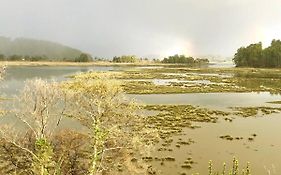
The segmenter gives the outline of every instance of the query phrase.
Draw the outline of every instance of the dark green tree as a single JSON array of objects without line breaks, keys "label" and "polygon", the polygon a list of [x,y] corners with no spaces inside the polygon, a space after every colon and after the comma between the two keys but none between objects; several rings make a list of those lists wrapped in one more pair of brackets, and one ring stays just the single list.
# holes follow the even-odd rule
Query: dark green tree
[{"label": "dark green tree", "polygon": [[4,54],[0,54],[0,61],[4,61],[6,58]]},{"label": "dark green tree", "polygon": [[75,62],[89,62],[93,60],[91,56],[88,54],[83,53],[81,54],[80,55],[80,56],[76,58],[75,57]]},{"label": "dark green tree", "polygon": [[279,40],[273,40],[271,44],[268,48],[262,49],[262,44],[261,42],[254,44],[252,44],[246,47],[242,47],[238,49],[234,56],[233,60],[237,68],[238,67],[269,67],[267,68],[281,67],[281,41]]},{"label": "dark green tree", "polygon": [[124,55],[119,57],[115,56],[113,58],[113,62],[120,63],[134,63],[140,61],[140,59],[133,55]]},{"label": "dark green tree", "polygon": [[162,63],[168,63],[177,64],[175,63],[182,64],[196,64],[207,63],[210,61],[207,59],[201,59],[199,58],[195,59],[192,57],[187,57],[184,55],[179,55],[177,54],[173,56],[169,56],[168,58],[164,58],[162,61]]}]

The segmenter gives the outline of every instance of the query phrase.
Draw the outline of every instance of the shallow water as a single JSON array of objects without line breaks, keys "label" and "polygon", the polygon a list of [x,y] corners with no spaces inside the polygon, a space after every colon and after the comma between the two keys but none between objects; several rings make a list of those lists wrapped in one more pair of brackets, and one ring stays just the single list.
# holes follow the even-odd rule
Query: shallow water
[{"label": "shallow water", "polygon": [[2,81],[1,83],[3,88],[1,89],[1,93],[9,97],[13,96],[14,95],[21,89],[22,89],[26,80],[37,78],[40,78],[51,81],[51,80],[58,81],[62,81],[67,79],[66,76],[71,75],[76,73],[92,71],[104,71],[117,70],[121,68],[115,67],[93,66],[59,66],[12,66],[7,68],[3,83]]},{"label": "shallow water", "polygon": [[266,103],[272,101],[277,101],[281,99],[281,95],[272,95],[266,91],[261,93],[201,93],[179,94],[156,94],[134,95],[129,95],[130,98],[134,98],[138,100],[147,104],[189,104],[199,106],[212,108],[217,109],[226,109],[229,107],[235,107],[266,106],[277,106],[276,104],[272,104]]},{"label": "shallow water", "polygon": [[[280,114],[274,114],[267,117],[251,118],[242,118],[238,117],[230,123],[220,119],[219,123],[195,123],[202,127],[198,129],[185,129],[184,132],[187,135],[179,136],[174,136],[173,138],[176,142],[180,137],[184,140],[190,138],[196,142],[190,145],[183,145],[178,149],[173,142],[172,146],[173,152],[159,152],[155,151],[152,155],[159,157],[166,157],[168,156],[177,158],[175,162],[165,162],[164,166],[160,165],[160,162],[151,162],[154,166],[161,170],[161,174],[167,175],[174,174],[178,174],[184,172],[188,174],[196,173],[207,174],[208,170],[208,164],[209,160],[212,160],[215,169],[222,170],[223,164],[225,161],[230,166],[234,155],[239,161],[240,168],[245,168],[248,161],[250,162],[251,172],[252,174],[259,175],[270,174],[281,174],[281,137],[279,134],[281,130],[280,128],[281,118]],[[192,165],[192,169],[188,170],[181,167],[183,163],[188,157],[192,157],[192,160],[197,163]],[[230,141],[219,138],[219,136],[228,134],[235,137],[243,137],[243,139]],[[253,133],[257,134],[253,141],[248,141],[248,139]]]},{"label": "shallow water", "polygon": [[208,67],[213,68],[228,68],[235,67],[235,64],[232,62],[213,62],[215,63],[211,63]]},{"label": "shallow water", "polygon": [[[186,135],[172,137],[175,141],[179,138],[185,139],[190,138],[196,142],[190,145],[183,145],[179,148],[175,147],[174,143],[172,144],[173,152],[153,152],[154,156],[160,157],[165,156],[171,156],[176,158],[176,162],[165,162],[164,166],[160,165],[160,162],[150,162],[156,167],[163,172],[160,174],[171,175],[185,172],[188,174],[199,172],[202,174],[207,174],[208,168],[208,160],[213,159],[215,168],[222,167],[222,162],[231,162],[234,155],[240,160],[240,164],[246,165],[246,161],[251,161],[252,174],[258,175],[269,174],[266,172],[270,171],[270,174],[281,174],[281,139],[280,132],[281,114],[273,114],[269,116],[254,118],[246,118],[236,117],[231,123],[220,119],[218,123],[194,123],[202,127],[197,129],[185,129],[184,132]],[[147,104],[190,104],[203,107],[226,110],[230,107],[239,106],[245,107],[262,106],[266,106],[281,107],[281,105],[265,103],[272,101],[281,101],[281,95],[272,95],[266,92],[261,93],[210,93],[206,94],[202,93],[190,94],[160,94],[138,95],[129,95],[130,98],[134,98]],[[42,66],[38,67],[9,67],[4,81],[5,86],[1,92],[6,94],[10,97],[16,94],[24,86],[24,82],[28,79],[41,78],[48,80],[62,81],[67,79],[65,76],[80,72],[95,71],[107,71],[119,69],[114,67],[87,67],[65,66],[47,67]],[[193,169],[189,170],[181,168],[182,163],[187,157],[191,157],[197,163],[192,165]],[[228,134],[234,136],[240,136],[245,139],[232,141],[222,140],[219,136]],[[249,142],[247,138],[254,133],[258,135],[253,142]],[[63,123],[66,125],[73,125],[73,121],[68,120]],[[80,127],[75,128],[80,130]]]},{"label": "shallow water", "polygon": [[[281,174],[281,139],[280,132],[281,114],[271,114],[271,115],[255,117],[245,118],[234,116],[233,122],[228,122],[220,119],[218,123],[192,123],[201,128],[195,129],[184,129],[184,135],[176,136],[172,137],[174,141],[170,147],[173,151],[172,152],[166,151],[163,152],[155,151],[152,156],[160,158],[171,157],[177,158],[175,162],[167,161],[162,166],[160,161],[154,161],[150,163],[161,172],[158,173],[166,175],[186,173],[187,174],[197,173],[204,174],[208,174],[208,164],[209,160],[213,161],[214,169],[221,170],[225,161],[230,167],[233,157],[239,159],[240,168],[244,168],[249,160],[252,174],[257,175],[272,174]],[[212,93],[206,94],[202,93],[198,94],[163,94],[141,95],[131,95],[131,97],[142,101],[149,104],[189,104],[196,105],[213,109],[229,110],[228,107],[239,106],[243,107],[264,106],[281,107],[281,105],[273,105],[266,102],[280,100],[281,96],[264,92],[262,93]],[[196,143],[189,145],[181,145],[180,148],[175,146],[179,138],[183,140],[192,139]],[[186,159],[190,157],[196,163],[192,165],[192,169],[186,169],[181,167]],[[230,141],[218,138],[223,135],[230,135],[234,137],[243,137],[243,139]],[[253,134],[257,134],[253,141],[247,140]],[[160,143],[158,148],[162,147]]]}]

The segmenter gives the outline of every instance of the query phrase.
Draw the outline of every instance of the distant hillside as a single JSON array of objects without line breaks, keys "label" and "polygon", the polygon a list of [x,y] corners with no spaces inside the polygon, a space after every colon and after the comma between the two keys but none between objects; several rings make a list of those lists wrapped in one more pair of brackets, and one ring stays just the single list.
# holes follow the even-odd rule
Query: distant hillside
[{"label": "distant hillside", "polygon": [[16,55],[27,56],[43,56],[53,60],[73,59],[78,57],[82,52],[80,50],[76,49],[53,42],[40,40],[31,39],[23,38],[18,38],[13,40],[9,38],[0,36],[0,54],[2,54],[6,56]]}]

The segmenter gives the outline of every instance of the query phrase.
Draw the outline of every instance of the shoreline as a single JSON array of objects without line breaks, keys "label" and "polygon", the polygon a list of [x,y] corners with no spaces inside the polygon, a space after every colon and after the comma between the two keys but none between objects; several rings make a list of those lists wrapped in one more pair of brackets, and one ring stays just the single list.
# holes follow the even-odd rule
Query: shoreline
[{"label": "shoreline", "polygon": [[146,62],[142,63],[117,63],[100,61],[94,62],[67,62],[43,61],[33,62],[29,61],[0,61],[0,65],[13,66],[173,66],[174,64],[153,63]]},{"label": "shoreline", "polygon": [[[33,61],[35,62],[29,61],[0,61],[0,67],[1,65],[12,66],[155,66],[170,67],[168,66],[174,67],[178,67],[176,66],[183,67],[190,67],[190,68],[198,66],[198,65],[177,64],[165,63],[160,63],[146,62],[126,63],[116,63],[107,61],[103,61],[83,62],[76,62],[52,61]],[[212,65],[210,64],[206,64],[207,65]],[[202,65],[206,65],[204,64],[202,64]]]}]

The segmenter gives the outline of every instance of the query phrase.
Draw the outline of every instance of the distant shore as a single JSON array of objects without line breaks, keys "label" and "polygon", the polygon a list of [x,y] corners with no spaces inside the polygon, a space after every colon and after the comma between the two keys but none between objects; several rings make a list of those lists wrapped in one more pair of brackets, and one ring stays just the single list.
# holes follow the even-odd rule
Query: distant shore
[{"label": "distant shore", "polygon": [[68,62],[44,61],[33,61],[35,62],[27,61],[0,61],[0,65],[13,66],[188,66],[185,64],[173,64],[161,63],[145,62],[127,63],[118,63],[106,61],[102,61],[84,62]]},{"label": "distant shore", "polygon": [[36,62],[26,61],[0,61],[0,65],[15,66],[158,66],[173,65],[171,64],[155,63],[147,62],[129,63],[116,63],[103,61],[87,62],[64,62],[46,61],[40,61]]}]

